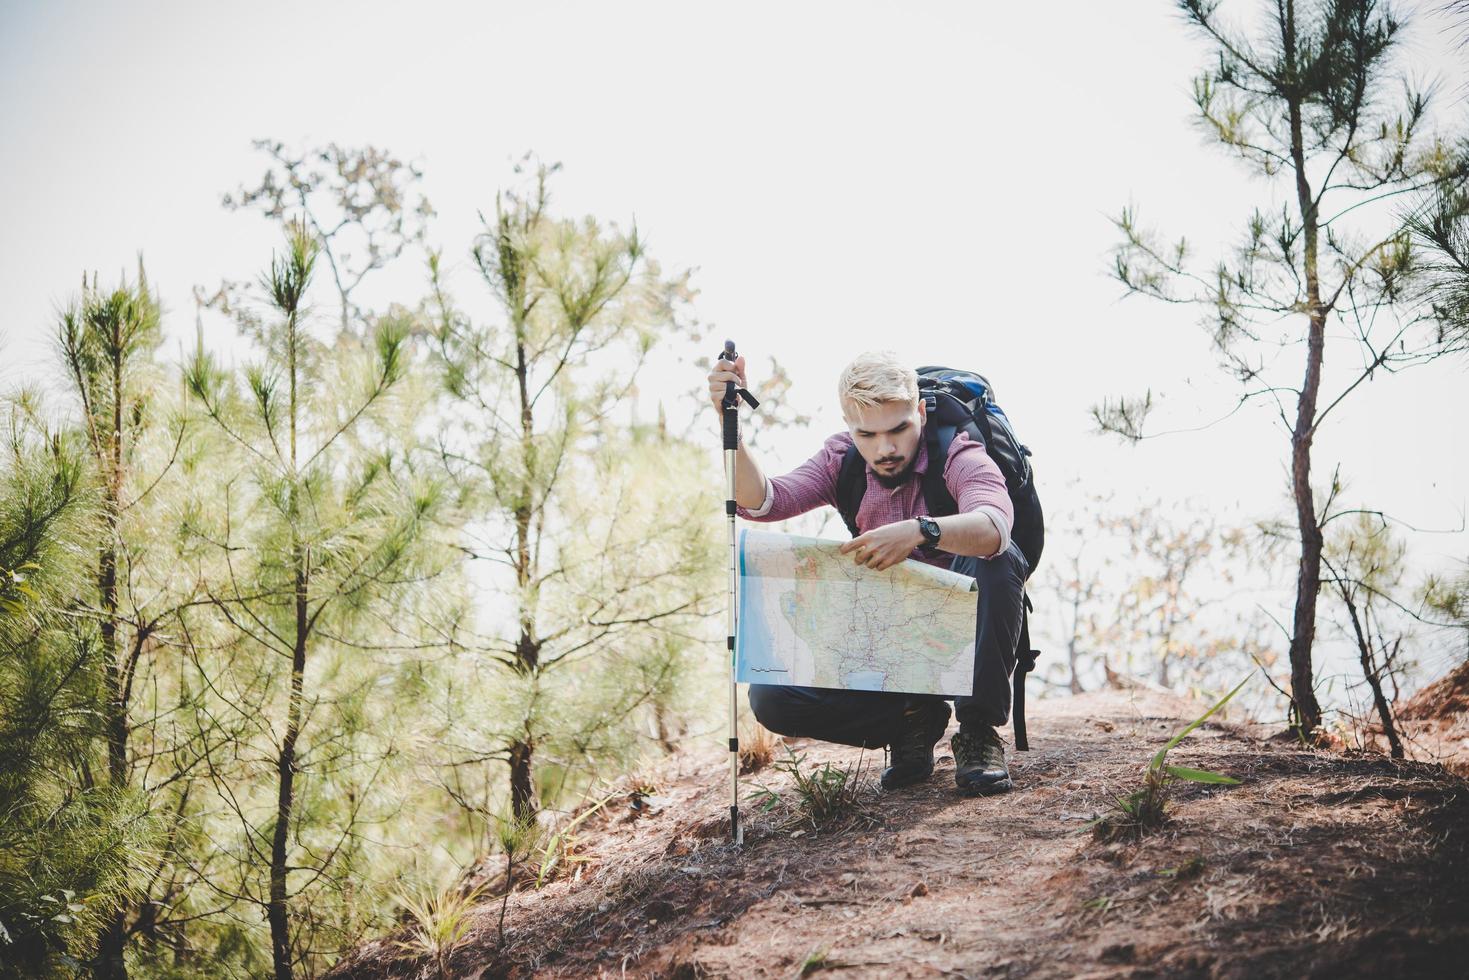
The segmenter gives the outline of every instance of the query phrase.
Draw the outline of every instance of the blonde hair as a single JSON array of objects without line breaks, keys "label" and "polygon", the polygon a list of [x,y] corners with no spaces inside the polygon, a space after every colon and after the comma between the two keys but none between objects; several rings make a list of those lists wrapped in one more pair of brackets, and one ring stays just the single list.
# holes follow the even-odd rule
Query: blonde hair
[{"label": "blonde hair", "polygon": [[838,383],[838,396],[844,407],[847,402],[862,408],[874,407],[880,403],[903,402],[915,406],[918,401],[917,375],[913,369],[907,366],[891,350],[862,353],[842,371]]}]

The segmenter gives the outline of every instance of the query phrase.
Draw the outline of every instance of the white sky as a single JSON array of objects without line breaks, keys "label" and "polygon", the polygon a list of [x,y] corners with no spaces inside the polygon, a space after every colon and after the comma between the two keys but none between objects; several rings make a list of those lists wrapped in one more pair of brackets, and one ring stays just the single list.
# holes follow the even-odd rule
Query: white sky
[{"label": "white sky", "polygon": [[[840,424],[830,392],[841,364],[860,349],[895,347],[913,360],[976,367],[990,376],[1035,458],[1049,511],[1060,513],[1070,478],[1136,498],[1159,496],[1262,517],[1284,503],[1285,441],[1263,411],[1247,411],[1207,433],[1167,437],[1132,450],[1092,434],[1087,408],[1105,396],[1151,388],[1169,398],[1176,424],[1200,423],[1227,410],[1233,391],[1216,371],[1193,312],[1133,298],[1106,276],[1115,233],[1107,217],[1135,201],[1147,222],[1188,238],[1210,260],[1271,192],[1191,128],[1190,80],[1206,55],[1167,2],[1023,4],[977,3],[537,3],[0,3],[0,386],[45,375],[54,315],[88,269],[113,282],[141,250],[168,309],[167,331],[181,341],[193,335],[192,285],[251,277],[266,264],[278,233],[258,216],[222,210],[219,195],[258,178],[266,163],[249,142],[267,136],[294,146],[375,144],[421,164],[438,217],[430,235],[457,265],[459,293],[474,306],[466,255],[478,219],[525,150],[566,165],[552,187],[560,213],[637,222],[666,268],[697,266],[698,316],[753,357],[776,353],[797,381],[793,399],[817,417],[812,430],[772,441],[768,469],[797,464]],[[1318,441],[1317,472],[1339,460],[1357,496],[1422,528],[1458,528],[1469,496],[1469,455],[1461,427],[1465,361],[1420,368],[1372,384]],[[1462,123],[1469,114],[1462,63],[1432,3],[1417,12],[1406,63],[1417,76],[1444,75],[1443,106]],[[1469,556],[1469,534],[1413,536],[1421,566],[1441,567]],[[421,293],[420,268],[406,262],[392,273],[393,296],[411,302]],[[211,345],[229,343],[223,322],[206,321]]]}]

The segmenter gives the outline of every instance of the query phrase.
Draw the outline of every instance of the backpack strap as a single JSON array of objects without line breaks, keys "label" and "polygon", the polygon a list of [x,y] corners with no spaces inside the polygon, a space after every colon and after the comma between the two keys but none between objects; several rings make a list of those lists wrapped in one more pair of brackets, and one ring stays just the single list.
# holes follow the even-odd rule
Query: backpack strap
[{"label": "backpack strap", "polygon": [[930,516],[939,517],[957,513],[957,505],[944,480],[944,473],[950,448],[958,430],[955,425],[928,425],[926,429],[925,436],[928,452],[928,463],[923,482],[924,495]]},{"label": "backpack strap", "polygon": [[854,444],[849,446],[843,459],[837,479],[836,492],[837,508],[852,537],[857,537],[859,533],[856,524],[856,517],[865,494],[866,482],[865,462]]},{"label": "backpack strap", "polygon": [[[927,444],[928,466],[923,478],[923,491],[929,514],[935,517],[957,514],[957,505],[944,480],[944,471],[951,445],[958,432],[958,426],[950,424],[938,425],[931,423],[925,427],[924,438]],[[855,445],[848,446],[840,467],[836,487],[837,508],[852,537],[858,536],[856,517],[865,494],[866,484],[866,465]]]}]

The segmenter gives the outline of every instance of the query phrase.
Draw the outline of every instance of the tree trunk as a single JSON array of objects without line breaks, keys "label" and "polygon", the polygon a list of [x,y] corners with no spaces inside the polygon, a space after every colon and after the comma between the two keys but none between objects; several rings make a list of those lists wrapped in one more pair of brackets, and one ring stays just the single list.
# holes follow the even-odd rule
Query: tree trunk
[{"label": "tree trunk", "polygon": [[[117,634],[117,595],[115,533],[117,518],[117,509],[111,496],[113,487],[109,479],[108,496],[104,507],[108,529],[99,561],[99,590],[103,615],[100,629],[106,675],[106,708],[105,724],[108,758],[109,785],[115,792],[124,789],[127,782],[127,734],[123,671]],[[126,980],[127,973],[124,955],[127,911],[125,906],[109,914],[99,934],[97,951],[93,964],[93,976],[98,980]]]},{"label": "tree trunk", "polygon": [[[524,331],[525,311],[522,296],[516,300],[516,361],[515,370],[520,408],[522,482],[514,510],[515,530],[515,569],[517,578],[519,611],[519,632],[516,648],[516,670],[534,679],[539,671],[539,643],[536,637],[536,605],[535,600],[536,550],[532,542],[533,497],[537,472],[533,409],[529,387],[529,363]],[[533,701],[525,720],[526,732],[508,745],[512,816],[523,824],[534,819],[538,809],[533,772],[534,736],[530,727],[535,706]]]},{"label": "tree trunk", "polygon": [[[117,567],[122,488],[123,373],[120,324],[113,324],[112,351],[111,433],[107,448],[98,458],[104,489],[103,509],[104,535],[99,555],[98,582],[101,617],[100,632],[105,669],[106,699],[104,724],[107,747],[109,787],[117,793],[127,786],[127,703],[125,669],[121,655],[118,633],[118,592]],[[98,980],[126,980],[127,973],[124,955],[127,909],[125,905],[108,915],[99,936],[97,953],[93,963],[93,975]]]},{"label": "tree trunk", "polygon": [[1374,664],[1369,660],[1363,663],[1364,672],[1373,693],[1375,706],[1389,744],[1391,757],[1395,759],[1405,759],[1405,750],[1397,730],[1390,705],[1384,693],[1380,677]]},{"label": "tree trunk", "polygon": [[1067,657],[1069,672],[1068,686],[1070,693],[1075,694],[1082,693],[1082,686],[1079,680],[1078,669],[1079,651],[1075,635],[1067,642]]},{"label": "tree trunk", "polygon": [[[1291,643],[1289,653],[1292,674],[1291,693],[1295,708],[1297,726],[1303,734],[1310,734],[1320,726],[1321,714],[1314,692],[1312,656],[1324,537],[1317,521],[1309,480],[1311,432],[1301,430],[1308,411],[1307,399],[1302,396],[1296,432],[1292,438],[1292,475],[1301,550],[1299,561]],[[1318,329],[1314,322],[1312,346],[1317,350],[1314,373],[1315,377],[1319,381],[1319,352]],[[1314,397],[1308,409],[1314,413]]]},{"label": "tree trunk", "polygon": [[[1070,693],[1077,694],[1082,692],[1082,686],[1079,680],[1078,671],[1079,649],[1079,613],[1081,602],[1080,593],[1072,595],[1072,609],[1071,634],[1067,643],[1067,656],[1070,677],[1068,684]],[[1078,589],[1081,579],[1081,573],[1079,562],[1076,567],[1077,573]]]},{"label": "tree trunk", "polygon": [[676,750],[673,734],[668,723],[667,709],[661,700],[655,700],[653,707],[654,735],[666,754],[673,754]]},{"label": "tree trunk", "polygon": [[289,420],[290,424],[289,442],[291,489],[289,510],[292,532],[292,560],[294,572],[294,597],[295,631],[292,655],[292,670],[286,727],[278,760],[278,800],[271,855],[267,915],[271,933],[274,974],[276,980],[290,980],[292,973],[288,907],[287,842],[294,799],[295,750],[301,725],[308,630],[309,581],[308,552],[299,539],[299,511],[296,506],[299,483],[297,432],[298,408],[297,320],[293,310],[288,319]]},{"label": "tree trunk", "polygon": [[1293,2],[1286,2],[1283,28],[1288,75],[1291,153],[1304,238],[1303,260],[1310,322],[1304,379],[1298,397],[1296,418],[1291,436],[1292,456],[1292,485],[1301,547],[1289,658],[1292,672],[1291,694],[1299,731],[1306,736],[1320,727],[1321,713],[1314,692],[1312,658],[1320,577],[1323,536],[1314,508],[1310,477],[1311,457],[1324,352],[1326,309],[1322,307],[1318,267],[1318,215],[1305,169],[1301,96],[1295,65],[1296,43]]},{"label": "tree trunk", "polygon": [[527,823],[535,818],[538,810],[538,803],[535,792],[532,767],[534,747],[533,741],[527,738],[513,740],[508,748],[510,779],[512,816],[516,821]]},{"label": "tree trunk", "polygon": [[308,580],[304,551],[298,547],[296,555],[295,594],[296,633],[293,651],[291,686],[286,729],[278,761],[278,804],[272,844],[267,915],[271,932],[275,980],[291,980],[292,969],[287,901],[287,842],[294,797],[295,749],[299,734],[303,707],[304,669],[306,659]]},{"label": "tree trunk", "polygon": [[124,953],[126,938],[126,909],[118,909],[107,918],[100,933],[97,953],[93,963],[93,975],[99,980],[125,980],[127,973]]},{"label": "tree trunk", "polygon": [[1359,618],[1357,609],[1351,593],[1345,584],[1339,583],[1339,590],[1349,613],[1356,637],[1363,674],[1373,694],[1374,705],[1388,741],[1392,758],[1401,759],[1405,757],[1404,749],[1396,729],[1390,706],[1385,696],[1375,662],[1371,642]]}]

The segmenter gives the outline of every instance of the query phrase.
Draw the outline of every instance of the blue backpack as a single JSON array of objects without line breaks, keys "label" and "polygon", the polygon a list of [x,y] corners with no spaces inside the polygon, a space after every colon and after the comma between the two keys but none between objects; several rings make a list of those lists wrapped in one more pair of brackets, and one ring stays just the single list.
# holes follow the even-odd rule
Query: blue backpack
[{"label": "blue backpack", "polygon": [[[1032,574],[1036,570],[1044,545],[1044,520],[1030,461],[1031,452],[1016,436],[1008,416],[996,402],[991,384],[979,373],[927,365],[917,369],[920,396],[927,402],[927,419],[923,435],[931,464],[925,472],[923,490],[929,513],[937,517],[957,513],[957,506],[943,479],[944,461],[959,430],[983,445],[1004,476],[1015,514],[1011,538],[1026,559]],[[867,486],[865,462],[854,445],[848,450],[840,468],[836,489],[839,512],[853,537],[859,533],[855,521]],[[1027,593],[1024,602],[1014,678],[1013,715],[1017,750],[1029,749],[1025,733],[1023,695],[1025,675],[1034,668],[1039,651],[1031,649],[1027,616],[1033,608]]]}]

